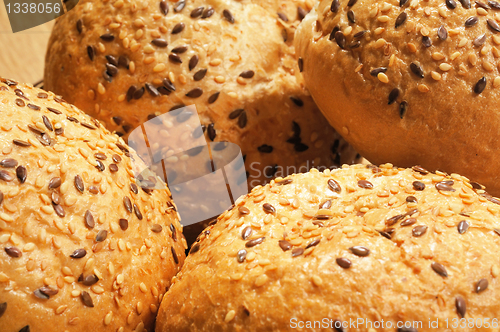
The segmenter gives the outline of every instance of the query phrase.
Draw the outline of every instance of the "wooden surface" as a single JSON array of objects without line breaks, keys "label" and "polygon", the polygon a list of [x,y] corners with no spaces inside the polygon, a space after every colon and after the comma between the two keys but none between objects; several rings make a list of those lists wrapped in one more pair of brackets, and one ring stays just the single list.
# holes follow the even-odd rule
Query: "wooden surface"
[{"label": "wooden surface", "polygon": [[0,76],[20,81],[20,82],[35,83],[43,78],[43,72],[44,60],[47,44],[54,21],[14,34],[11,29],[3,0],[0,0]]}]

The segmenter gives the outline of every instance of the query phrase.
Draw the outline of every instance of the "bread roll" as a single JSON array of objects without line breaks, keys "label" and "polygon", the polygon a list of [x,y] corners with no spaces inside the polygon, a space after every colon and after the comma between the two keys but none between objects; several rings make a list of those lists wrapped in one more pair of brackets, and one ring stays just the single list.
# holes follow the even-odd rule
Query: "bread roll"
[{"label": "bread roll", "polygon": [[187,246],[168,190],[142,190],[133,174],[142,168],[134,151],[129,149],[118,136],[111,134],[98,122],[54,94],[6,79],[0,79],[0,236],[0,331],[152,331],[155,317],[164,292],[183,263]]},{"label": "bread roll", "polygon": [[436,1],[396,1],[384,2],[369,0],[323,0],[303,22],[297,32],[295,42],[297,54],[303,61],[306,86],[327,119],[362,155],[373,163],[389,162],[404,167],[420,164],[428,169],[459,173],[487,186],[493,194],[500,195],[500,186],[496,178],[499,169],[495,151],[500,148],[498,137],[500,124],[498,90],[500,86],[500,78],[497,60],[500,55],[499,3],[495,1]]},{"label": "bread roll", "polygon": [[[180,331],[297,331],[301,326],[303,331],[481,331],[485,328],[451,328],[462,318],[489,321],[491,328],[500,311],[500,261],[497,254],[500,249],[500,200],[489,195],[483,187],[458,174],[430,173],[418,166],[412,169],[396,168],[388,164],[379,167],[359,165],[321,172],[314,170],[306,174],[280,178],[263,187],[255,187],[250,194],[239,199],[234,208],[220,216],[217,223],[204,231],[199,242],[193,246],[180,273],[176,276],[160,307],[155,332]],[[364,319],[353,327],[350,322]]]},{"label": "bread roll", "polygon": [[[327,123],[305,89],[294,54],[293,34],[305,12],[310,8],[312,1],[215,1],[211,0],[169,1],[97,1],[82,0],[73,10],[57,20],[47,50],[45,77],[45,88],[54,91],[101,121],[112,131],[127,138],[131,131],[148,120],[183,105],[195,105],[208,141],[226,141],[238,144],[245,155],[250,187],[269,181],[271,177],[307,170],[315,166],[334,166],[352,162],[357,155]],[[169,135],[164,148],[179,146],[184,134],[191,135],[175,123],[173,128],[167,128]],[[201,164],[200,157],[192,157],[183,163],[190,165]]]}]

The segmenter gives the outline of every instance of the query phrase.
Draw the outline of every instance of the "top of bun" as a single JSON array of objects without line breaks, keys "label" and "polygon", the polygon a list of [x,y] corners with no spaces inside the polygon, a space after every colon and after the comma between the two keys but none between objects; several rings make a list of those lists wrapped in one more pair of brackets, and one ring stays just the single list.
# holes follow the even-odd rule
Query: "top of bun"
[{"label": "top of bun", "polygon": [[[312,37],[315,42],[322,38],[330,41],[331,52],[337,52],[351,56],[357,63],[356,72],[366,80],[365,85],[371,85],[375,91],[382,89],[392,91],[397,88],[400,93],[390,100],[401,102],[408,95],[419,92],[423,95],[433,89],[439,89],[444,84],[452,86],[454,91],[459,90],[471,102],[477,102],[472,96],[486,92],[486,98],[496,93],[494,87],[500,86],[496,57],[500,57],[500,52],[497,47],[500,43],[500,11],[500,3],[492,0],[488,4],[477,1],[471,3],[467,0],[458,3],[453,0],[446,1],[436,0],[422,1],[412,0],[390,1],[382,3],[370,0],[332,1],[320,1],[315,13],[308,18],[316,30]],[[385,100],[389,100],[388,93]]]},{"label": "top of bun", "polygon": [[[250,194],[239,199],[233,208],[220,216],[217,223],[206,230],[195,245],[161,305],[156,326],[156,332],[177,331],[295,331],[299,326],[307,330],[354,331],[374,331],[363,325],[353,328],[348,322],[360,319],[384,326],[376,331],[429,331],[429,321],[464,318],[494,318],[500,309],[500,263],[497,253],[500,248],[500,200],[489,196],[482,187],[457,174],[430,173],[421,167],[410,169],[396,168],[389,164],[378,167],[359,165],[321,173],[314,169],[309,173],[276,179],[266,186],[254,188]],[[419,328],[408,330],[395,328],[397,322],[422,322]],[[344,329],[332,327],[336,320],[343,322]],[[454,329],[454,331],[467,331],[471,329]]]},{"label": "top of bun", "polygon": [[490,152],[499,149],[497,141],[489,138],[497,135],[500,122],[498,114],[500,75],[497,61],[500,56],[500,2],[440,0],[419,1],[415,0],[394,0],[382,2],[370,0],[323,0],[304,20],[297,31],[295,42],[298,56],[303,58],[305,82],[315,100],[332,125],[367,159],[375,163],[389,162],[401,166],[420,164],[429,169],[460,173],[484,184],[496,194],[500,194],[500,185],[492,180],[498,171],[496,157]]},{"label": "top of bun", "polygon": [[[277,166],[300,166],[304,164],[330,166],[353,161],[356,154],[326,122],[304,87],[298,64],[294,57],[293,34],[305,11],[310,9],[312,1],[208,1],[204,0],[141,2],[123,0],[113,1],[94,1],[84,0],[68,13],[57,20],[48,46],[45,75],[45,88],[62,95],[68,100],[105,123],[107,128],[126,138],[134,128],[152,118],[184,105],[195,104],[208,141],[227,141],[238,144],[246,158],[247,167],[255,162],[256,166],[247,168],[258,184],[274,176]],[[178,146],[176,140],[183,136],[185,128],[176,124],[169,131],[169,145]]]},{"label": "top of bun", "polygon": [[114,331],[151,330],[163,292],[184,261],[186,245],[177,213],[167,190],[142,190],[133,173],[141,168],[137,159],[132,163],[135,152],[127,147],[119,137],[110,133],[98,122],[52,93],[6,79],[0,79],[0,111],[2,120],[0,127],[0,331],[46,331],[48,323],[53,331],[92,331],[107,329]]}]

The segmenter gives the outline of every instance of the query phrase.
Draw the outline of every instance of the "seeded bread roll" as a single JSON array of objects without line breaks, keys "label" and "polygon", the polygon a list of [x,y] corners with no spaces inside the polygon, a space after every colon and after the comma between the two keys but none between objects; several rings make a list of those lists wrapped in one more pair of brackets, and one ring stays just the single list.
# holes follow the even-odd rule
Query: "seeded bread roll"
[{"label": "seeded bread roll", "polygon": [[134,172],[141,167],[138,159],[131,165],[136,152],[128,149],[120,138],[109,133],[100,123],[51,93],[6,79],[0,79],[0,111],[2,120],[0,127],[0,332],[33,331],[152,331],[156,313],[163,294],[184,261],[186,244],[175,208],[168,195],[168,190],[142,190],[135,180]]},{"label": "seeded bread roll", "polygon": [[460,173],[487,186],[491,192],[500,195],[500,186],[497,180],[498,164],[495,152],[500,148],[500,142],[497,138],[500,125],[498,94],[500,79],[497,63],[500,52],[499,2],[495,1],[444,0],[414,1],[403,0],[383,2],[368,0],[322,0],[297,31],[295,42],[297,54],[303,61],[305,82],[314,99],[329,121],[364,157],[374,163],[390,162],[402,166],[420,164],[429,169]]},{"label": "seeded bread roll", "polygon": [[[358,165],[321,173],[314,169],[309,173],[276,179],[266,186],[254,188],[251,193],[238,199],[234,208],[221,215],[216,224],[205,230],[199,242],[193,246],[183,267],[164,297],[157,317],[156,332],[177,331],[295,331],[300,327],[308,331],[449,331],[444,325],[429,329],[429,319],[443,321],[463,318],[498,318],[500,307],[499,259],[497,254],[500,249],[500,200],[489,195],[483,187],[457,174],[431,173],[418,166],[412,169],[396,168],[388,164],[378,167],[371,165]],[[383,328],[369,329],[364,324],[354,328],[348,323],[358,319],[378,323],[385,322]],[[422,327],[414,329],[396,328],[398,322],[422,322]],[[478,331],[482,329],[457,328],[452,331]],[[315,320],[327,325],[311,325]]]},{"label": "seeded bread roll", "polygon": [[[154,117],[184,105],[195,104],[208,141],[228,141],[238,144],[246,158],[246,167],[250,177],[249,186],[260,185],[281,172],[279,166],[296,166],[290,173],[322,165],[327,167],[352,162],[357,155],[327,123],[303,86],[303,80],[294,56],[293,33],[300,20],[311,7],[313,1],[239,1],[225,0],[160,1],[156,0],[137,2],[120,0],[96,2],[87,0],[79,2],[78,6],[56,22],[47,51],[45,78],[45,87],[61,95],[105,123],[107,128],[126,138],[134,128]],[[185,128],[174,122],[165,141],[165,150],[177,145],[184,139]],[[201,163],[199,155],[180,162],[192,165]],[[193,129],[186,134],[197,136]]]}]

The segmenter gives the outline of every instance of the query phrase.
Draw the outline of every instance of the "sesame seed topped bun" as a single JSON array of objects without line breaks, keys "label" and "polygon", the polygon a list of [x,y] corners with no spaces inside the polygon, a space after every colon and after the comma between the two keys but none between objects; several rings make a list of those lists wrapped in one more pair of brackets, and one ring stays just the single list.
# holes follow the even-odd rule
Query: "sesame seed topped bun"
[{"label": "sesame seed topped bun", "polygon": [[108,132],[100,123],[52,93],[0,77],[0,257],[0,331],[151,331],[156,313],[164,292],[184,261],[186,244],[174,205],[169,197],[169,191],[142,189],[134,174],[141,166],[134,151],[127,147],[121,138]]},{"label": "sesame seed topped bun", "polygon": [[[191,251],[180,273],[176,276],[160,307],[156,325],[156,332],[179,331],[296,331],[300,327],[308,331],[451,331],[443,325],[429,329],[429,321],[469,318],[494,320],[500,310],[500,262],[497,254],[500,249],[500,200],[489,195],[483,187],[458,174],[431,173],[419,166],[407,169],[386,164],[379,167],[371,165],[345,166],[341,169],[319,172],[314,169],[309,173],[280,178],[263,187],[255,187],[251,193],[238,199],[234,207],[220,216],[217,223],[206,229]],[[378,324],[385,323],[383,328],[371,329],[365,325],[354,328],[348,323],[359,319]],[[420,328],[396,328],[398,324],[421,322]],[[476,331],[480,329],[457,328],[452,331]],[[328,325],[305,325],[326,321]]]},{"label": "sesame seed topped bun", "polygon": [[[280,167],[293,166],[296,173],[301,165],[308,169],[314,166],[337,166],[354,161],[357,155],[328,124],[304,88],[299,66],[294,56],[293,38],[296,27],[312,6],[313,1],[209,1],[205,0],[175,1],[162,0],[137,2],[125,0],[101,1],[81,0],[74,9],[57,20],[47,50],[45,77],[45,88],[54,91],[104,123],[108,129],[127,138],[136,127],[155,117],[185,105],[195,105],[208,141],[226,141],[238,144],[241,148],[253,186],[264,183],[279,173]],[[178,146],[177,141],[198,134],[193,128],[186,132],[183,126],[174,122],[165,145]],[[193,156],[179,162],[190,165],[202,163],[199,156]]]},{"label": "sesame seed topped bun", "polygon": [[331,124],[365,157],[373,163],[389,162],[406,168],[417,163],[429,169],[460,173],[487,186],[491,192],[500,195],[500,187],[497,176],[499,169],[495,151],[500,148],[498,136],[500,126],[499,105],[500,72],[497,65],[500,54],[500,3],[496,1],[442,0],[417,1],[407,0],[380,1],[366,0],[322,0],[303,21],[295,37],[296,54],[301,58],[305,82],[314,99]]}]

